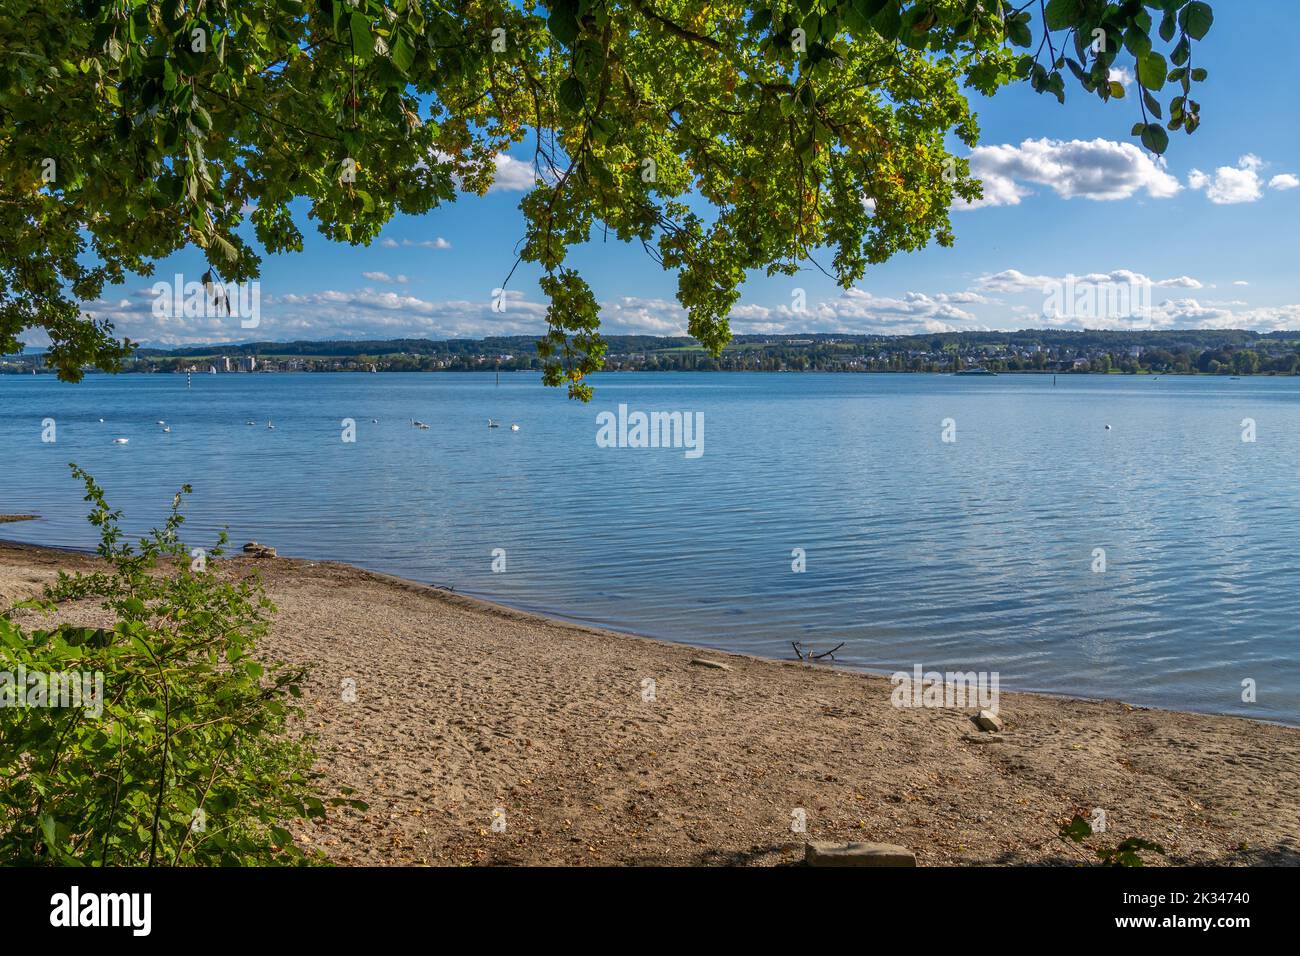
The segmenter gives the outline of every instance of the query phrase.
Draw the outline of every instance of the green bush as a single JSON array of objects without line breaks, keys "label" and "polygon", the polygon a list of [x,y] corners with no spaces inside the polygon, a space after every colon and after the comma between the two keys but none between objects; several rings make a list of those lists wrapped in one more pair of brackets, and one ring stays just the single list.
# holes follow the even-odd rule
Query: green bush
[{"label": "green bush", "polygon": [[[23,602],[0,616],[0,675],[9,674],[9,698],[0,695],[0,768],[0,863],[68,865],[254,865],[308,863],[318,858],[295,845],[286,821],[324,815],[326,805],[346,801],[316,797],[309,741],[288,733],[288,718],[297,715],[304,671],[260,660],[254,653],[274,610],[257,576],[236,580],[213,570],[227,540],[224,533],[210,553],[188,552],[179,535],[184,488],[176,495],[166,522],[132,548],[119,529],[120,512],[111,510],[93,478],[73,464],[73,474],[84,483],[106,570],[88,574],[61,574],[42,599]],[[20,668],[28,674],[102,673],[102,697],[81,701],[82,706],[40,706],[31,689],[13,685]],[[27,631],[12,615],[19,607],[53,612],[66,601],[98,597],[115,621],[109,628],[62,625]]]}]

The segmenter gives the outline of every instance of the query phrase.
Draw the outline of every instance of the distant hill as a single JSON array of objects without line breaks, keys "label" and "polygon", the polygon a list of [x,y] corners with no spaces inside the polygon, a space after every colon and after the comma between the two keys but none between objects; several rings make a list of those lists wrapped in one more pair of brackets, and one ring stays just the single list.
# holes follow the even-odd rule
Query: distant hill
[{"label": "distant hill", "polygon": [[[1300,342],[1300,330],[1264,333],[1242,330],[1154,330],[1134,331],[1033,329],[1013,332],[930,333],[905,336],[827,333],[795,333],[780,335],[735,335],[728,349],[767,345],[789,348],[832,345],[886,346],[892,349],[938,351],[992,345],[1078,350],[1152,348],[1174,351],[1185,349],[1247,348],[1256,343]],[[198,358],[217,356],[314,356],[346,358],[400,355],[536,355],[537,336],[508,336],[477,339],[412,339],[261,342],[190,345],[173,348],[139,348],[135,354],[139,358],[175,357]],[[648,352],[700,347],[693,338],[628,335],[606,335],[610,353]]]}]

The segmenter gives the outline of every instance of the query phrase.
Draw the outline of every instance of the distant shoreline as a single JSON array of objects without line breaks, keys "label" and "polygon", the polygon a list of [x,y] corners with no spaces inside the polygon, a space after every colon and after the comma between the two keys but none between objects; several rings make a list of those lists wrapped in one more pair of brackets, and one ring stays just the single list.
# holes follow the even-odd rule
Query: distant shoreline
[{"label": "distant shoreline", "polygon": [[[900,369],[893,370],[883,369],[654,369],[619,368],[600,370],[595,376],[622,374],[794,374],[875,375],[953,377],[983,377],[977,375],[963,376],[961,372]],[[1146,370],[1139,372],[1110,371],[1105,373],[1080,370],[1003,369],[986,376],[1050,376],[1116,378],[1180,378],[1195,379],[1300,378],[1300,371],[1241,373],[1217,372],[1159,372]],[[254,372],[233,371],[219,374],[226,376],[269,375],[372,374],[357,368],[328,369],[258,370]],[[447,368],[443,369],[378,369],[376,374],[494,374],[497,370],[490,368]],[[87,368],[85,375],[108,378],[129,375],[200,375],[208,372],[126,369],[112,374]],[[539,369],[502,369],[501,374],[541,374]],[[0,369],[0,374],[32,376],[32,371],[21,372],[10,369]],[[38,369],[35,374],[39,376],[55,375],[55,369]]]},{"label": "distant shoreline", "polygon": [[[604,371],[780,371],[953,373],[980,366],[998,373],[1099,374],[1300,375],[1300,331],[1259,332],[1229,329],[1152,330],[1067,330],[1054,328],[996,332],[941,332],[905,335],[826,333],[737,334],[716,356],[688,336],[605,335]],[[547,362],[537,352],[537,336],[519,335],[468,339],[299,340],[286,342],[197,343],[170,348],[140,347],[126,361],[127,370],[202,373],[218,366],[217,371],[259,371],[262,363],[271,363],[276,371],[540,371]],[[0,371],[27,373],[44,362],[40,353],[0,357]]]}]

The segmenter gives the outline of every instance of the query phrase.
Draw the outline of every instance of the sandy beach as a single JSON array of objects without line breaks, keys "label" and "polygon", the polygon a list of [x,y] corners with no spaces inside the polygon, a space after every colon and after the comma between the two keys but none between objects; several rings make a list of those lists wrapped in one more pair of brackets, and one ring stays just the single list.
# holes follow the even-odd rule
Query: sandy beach
[{"label": "sandy beach", "polygon": [[[340,864],[577,864],[776,865],[800,862],[808,840],[871,841],[908,846],[922,865],[1095,864],[1095,850],[1135,835],[1164,845],[1168,858],[1147,855],[1151,864],[1300,864],[1300,730],[1244,720],[1003,691],[1000,734],[981,733],[971,722],[972,709],[896,708],[889,679],[821,666],[730,655],[563,623],[341,564],[243,556],[226,563],[228,573],[259,572],[279,609],[265,655],[311,666],[303,730],[316,735],[327,785],[353,787],[371,809],[333,811],[327,822],[297,824],[295,835]],[[0,598],[7,606],[53,580],[58,570],[94,565],[92,556],[0,543]],[[1063,821],[1104,808],[1109,831],[1076,846],[1058,836]],[[80,623],[102,623],[104,613],[91,601],[66,611]],[[807,832],[791,831],[801,815]]]}]

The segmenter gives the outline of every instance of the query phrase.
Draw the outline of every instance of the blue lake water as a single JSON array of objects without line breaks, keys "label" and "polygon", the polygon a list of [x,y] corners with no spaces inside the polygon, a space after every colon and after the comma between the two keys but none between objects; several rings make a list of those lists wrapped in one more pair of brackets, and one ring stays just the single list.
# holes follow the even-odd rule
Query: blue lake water
[{"label": "blue lake water", "polygon": [[[998,671],[1003,686],[1300,723],[1300,495],[1300,379],[1269,379],[1001,376],[650,373],[600,375],[591,406],[572,403],[532,375],[386,374],[212,375],[98,375],[69,386],[46,376],[0,376],[0,512],[36,512],[42,520],[1,526],[0,537],[60,546],[91,547],[96,541],[69,460],[93,472],[136,532],[158,523],[178,485],[193,483],[186,540],[203,547],[226,525],[236,546],[254,538],[289,555],[340,560],[586,622],[728,650],[791,658],[791,640],[823,650],[844,641],[838,662],[859,668]],[[633,410],[704,413],[704,455],[689,460],[680,449],[598,448],[596,415],[621,403]],[[356,419],[356,442],[341,441],[343,418]],[[42,442],[42,419],[55,419],[57,441]],[[1257,702],[1241,700],[1246,679],[1257,682]],[[806,553],[806,572],[791,571],[795,548]],[[1241,440],[1246,418],[1256,421],[1257,441]],[[506,550],[504,574],[491,570],[497,548]],[[942,441],[943,420],[954,421],[956,442]],[[1098,548],[1105,550],[1106,571],[1094,572]]]}]

